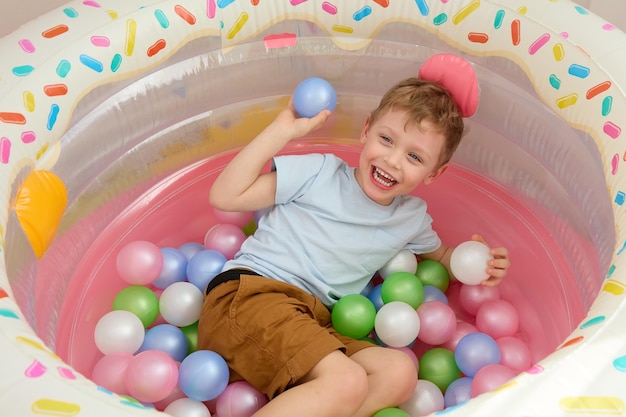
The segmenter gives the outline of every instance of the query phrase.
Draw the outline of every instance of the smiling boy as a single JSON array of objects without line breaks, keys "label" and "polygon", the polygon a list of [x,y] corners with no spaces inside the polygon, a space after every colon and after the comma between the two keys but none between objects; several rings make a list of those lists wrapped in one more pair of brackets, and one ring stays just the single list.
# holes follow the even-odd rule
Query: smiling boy
[{"label": "smiling boy", "polygon": [[[329,310],[338,299],[348,294],[361,292],[375,273],[400,250],[407,249],[425,259],[436,259],[449,269],[451,247],[444,245],[432,228],[425,201],[411,194],[419,184],[431,184],[444,172],[464,133],[462,113],[447,89],[436,83],[416,78],[410,78],[397,84],[384,95],[379,106],[365,121],[360,138],[362,146],[358,167],[350,167],[337,156],[320,154],[276,156],[287,143],[320,127],[331,114],[325,110],[310,119],[298,117],[291,102],[270,125],[236,155],[215,181],[210,193],[212,206],[224,211],[251,211],[269,208],[259,222],[257,231],[245,241],[239,253],[209,285],[199,324],[199,348],[214,350],[225,358],[231,370],[231,380],[245,379],[272,400],[254,416],[370,416],[380,409],[397,406],[409,398],[418,380],[414,366],[404,353],[340,335],[332,327]],[[494,258],[485,268],[489,276],[484,285],[496,285],[506,274],[509,262],[506,248],[495,248],[491,252]],[[261,170],[270,159],[274,168],[266,174]]]}]

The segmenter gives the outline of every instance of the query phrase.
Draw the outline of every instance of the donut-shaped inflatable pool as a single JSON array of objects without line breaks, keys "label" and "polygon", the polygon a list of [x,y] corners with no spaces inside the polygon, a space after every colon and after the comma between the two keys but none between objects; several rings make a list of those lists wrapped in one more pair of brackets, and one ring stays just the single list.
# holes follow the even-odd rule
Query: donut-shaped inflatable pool
[{"label": "donut-shaped inflatable pool", "polygon": [[489,242],[508,246],[513,264],[500,292],[520,310],[521,330],[531,346],[533,366],[501,387],[441,412],[448,415],[517,416],[626,415],[626,268],[623,251],[626,246],[626,150],[622,129],[626,125],[624,33],[569,0],[365,0],[357,2],[310,0],[148,0],[144,1],[76,0],[33,21],[0,40],[0,226],[3,252],[0,258],[0,394],[3,416],[157,416],[156,410],[105,390],[88,379],[99,354],[93,340],[94,327],[124,283],[113,274],[116,253],[123,244],[136,239],[150,240],[163,247],[200,240],[215,219],[206,199],[212,179],[234,154],[275,116],[299,81],[312,75],[330,80],[338,94],[337,111],[324,129],[291,145],[285,152],[335,152],[352,161],[358,152],[358,133],[365,117],[388,87],[403,77],[415,75],[426,58],[441,52],[459,54],[472,64],[479,78],[481,100],[476,114],[467,120],[469,132],[437,190],[423,189],[440,235],[454,245],[479,230]]}]

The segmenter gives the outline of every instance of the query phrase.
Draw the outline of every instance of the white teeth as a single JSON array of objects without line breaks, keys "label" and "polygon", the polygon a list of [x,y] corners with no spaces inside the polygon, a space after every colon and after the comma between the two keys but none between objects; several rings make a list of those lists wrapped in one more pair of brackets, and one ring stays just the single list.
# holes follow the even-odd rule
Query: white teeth
[{"label": "white teeth", "polygon": [[374,169],[373,176],[376,181],[383,185],[387,187],[394,185],[397,181],[392,177],[388,174],[382,171],[375,167]]}]

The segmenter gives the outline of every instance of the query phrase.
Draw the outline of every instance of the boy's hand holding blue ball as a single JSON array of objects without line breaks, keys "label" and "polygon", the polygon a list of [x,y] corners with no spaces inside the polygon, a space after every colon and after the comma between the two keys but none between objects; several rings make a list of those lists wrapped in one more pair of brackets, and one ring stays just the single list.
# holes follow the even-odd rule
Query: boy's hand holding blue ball
[{"label": "boy's hand holding blue ball", "polygon": [[336,94],[334,89],[329,82],[321,78],[307,78],[299,84],[296,88],[293,95],[293,102],[295,110],[301,117],[312,118],[323,110],[327,109],[333,111],[336,105]]}]

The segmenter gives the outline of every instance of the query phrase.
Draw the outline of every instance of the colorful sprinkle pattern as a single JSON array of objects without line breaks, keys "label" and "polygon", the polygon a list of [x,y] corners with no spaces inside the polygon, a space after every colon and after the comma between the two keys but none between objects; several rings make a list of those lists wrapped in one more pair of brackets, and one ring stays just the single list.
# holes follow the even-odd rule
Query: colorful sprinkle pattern
[{"label": "colorful sprinkle pattern", "polygon": [[[520,416],[626,415],[626,340],[622,332],[626,317],[626,264],[621,254],[626,244],[623,209],[626,192],[626,173],[622,173],[626,155],[621,135],[625,121],[623,87],[601,69],[608,45],[624,44],[624,34],[579,6],[556,0],[417,0],[413,1],[385,0],[361,1],[357,7],[350,2],[309,0],[199,0],[145,1],[140,8],[123,1],[85,1],[70,2],[66,7],[37,19],[40,30],[19,30],[1,40],[0,85],[0,178],[13,178],[13,164],[25,160],[36,162],[64,133],[74,103],[95,84],[162,61],[194,36],[222,36],[224,47],[246,41],[269,23],[292,18],[291,12],[323,25],[341,48],[356,49],[377,32],[380,22],[399,20],[435,30],[454,42],[455,46],[466,53],[514,56],[523,66],[545,103],[571,124],[584,128],[596,141],[606,163],[607,183],[614,197],[619,247],[604,285],[586,320],[552,355],[505,387],[442,413],[461,416],[480,410],[480,415],[511,415],[501,404],[514,405]],[[0,346],[3,383],[18,387],[15,397],[2,399],[4,414],[57,416],[136,415],[143,406],[94,386],[66,365],[32,333],[11,296],[2,256],[0,260]],[[287,48],[297,44],[297,33],[276,33],[264,37],[267,48]],[[6,225],[9,209],[0,211],[0,225]],[[10,196],[4,192],[1,205],[8,208]],[[496,402],[487,401],[494,394],[502,398]],[[143,408],[142,415],[158,415]]]}]

